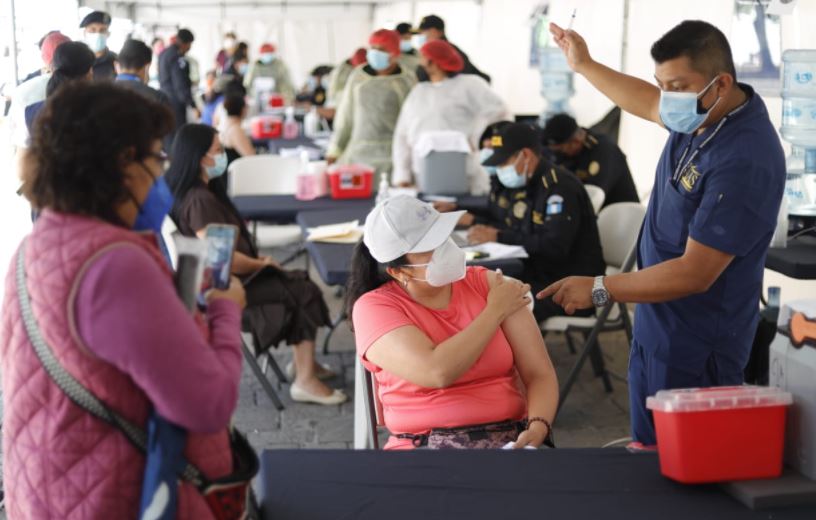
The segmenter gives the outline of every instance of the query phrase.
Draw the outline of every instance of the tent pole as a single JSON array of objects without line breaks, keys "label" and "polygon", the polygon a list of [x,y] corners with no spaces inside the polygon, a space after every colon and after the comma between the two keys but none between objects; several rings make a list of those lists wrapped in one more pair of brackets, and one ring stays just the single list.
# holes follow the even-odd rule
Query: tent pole
[{"label": "tent pole", "polygon": [[20,75],[19,74],[18,47],[16,27],[16,11],[15,0],[10,0],[11,43],[12,49],[13,78],[15,87],[18,84]]}]

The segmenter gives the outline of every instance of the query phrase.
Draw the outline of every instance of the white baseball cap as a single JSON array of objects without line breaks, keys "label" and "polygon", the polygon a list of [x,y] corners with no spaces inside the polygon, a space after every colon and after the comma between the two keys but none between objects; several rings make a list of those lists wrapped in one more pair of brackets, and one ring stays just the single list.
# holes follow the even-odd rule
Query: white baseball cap
[{"label": "white baseball cap", "polygon": [[376,206],[368,215],[365,222],[363,241],[375,259],[381,263],[390,262],[408,253],[418,253],[432,251],[441,246],[451,235],[464,211],[440,213],[430,204],[407,195],[400,195],[388,199]]}]

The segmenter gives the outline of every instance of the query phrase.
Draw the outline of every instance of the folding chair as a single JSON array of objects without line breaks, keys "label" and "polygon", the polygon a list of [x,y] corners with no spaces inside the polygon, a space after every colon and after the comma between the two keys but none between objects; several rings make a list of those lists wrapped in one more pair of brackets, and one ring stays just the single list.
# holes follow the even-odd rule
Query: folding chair
[{"label": "folding chair", "polygon": [[384,426],[382,421],[383,413],[381,404],[376,396],[376,381],[372,373],[365,369],[358,356],[355,360],[354,416],[354,449],[379,449],[378,427]]},{"label": "folding chair", "polygon": [[585,189],[588,194],[594,210],[597,216],[600,212],[602,207],[605,201],[606,193],[599,187],[594,185],[588,184],[584,184]]},{"label": "folding chair", "polygon": [[[541,325],[543,333],[558,332],[564,333],[570,350],[575,354],[576,350],[572,334],[578,332],[585,338],[579,359],[571,371],[560,392],[559,410],[563,404],[586,358],[590,357],[595,375],[602,378],[606,392],[612,392],[610,374],[606,368],[597,338],[599,333],[620,330],[624,330],[630,343],[632,338],[632,318],[625,303],[611,303],[593,317],[559,316],[547,319]],[[609,205],[601,211],[598,217],[598,227],[605,261],[607,265],[606,275],[629,271],[634,267],[637,237],[647,208],[640,204],[627,202]]]},{"label": "folding chair", "polygon": [[382,420],[383,414],[382,405],[377,398],[376,389],[376,381],[372,373],[363,367],[363,372],[365,376],[365,395],[366,413],[368,428],[369,443],[372,449],[380,449],[378,436],[379,428],[384,426]]},{"label": "folding chair", "polygon": [[254,348],[251,348],[246,342],[242,332],[242,351],[246,361],[256,378],[275,407],[278,411],[282,411],[285,407],[266,374],[268,368],[271,368],[278,380],[278,387],[280,390],[281,385],[287,383],[288,380],[270,352],[267,350],[260,354],[256,354],[260,344],[257,334],[252,330],[244,331],[251,336]]},{"label": "folding chair", "polygon": [[[300,172],[301,164],[300,159],[273,155],[259,155],[239,158],[230,165],[229,188],[230,196],[251,195],[292,195],[296,192],[297,176]],[[252,221],[252,234],[258,248],[284,247],[302,244],[302,234],[299,226],[293,224],[279,225],[261,225],[256,221]],[[303,248],[299,247],[297,252],[285,260],[283,264],[287,263],[304,252]]]}]

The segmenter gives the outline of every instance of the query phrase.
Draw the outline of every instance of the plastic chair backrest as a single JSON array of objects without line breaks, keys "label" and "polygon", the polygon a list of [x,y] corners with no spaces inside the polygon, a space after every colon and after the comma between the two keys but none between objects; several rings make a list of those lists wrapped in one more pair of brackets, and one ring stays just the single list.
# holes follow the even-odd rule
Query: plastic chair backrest
[{"label": "plastic chair backrest", "polygon": [[631,202],[622,202],[607,206],[599,213],[597,221],[604,258],[606,264],[619,269],[637,239],[646,211],[646,207],[639,203]]},{"label": "plastic chair backrest", "polygon": [[171,266],[174,271],[177,267],[178,256],[176,247],[174,234],[178,232],[177,227],[172,219],[168,215],[163,222],[161,230],[161,236],[167,249],[167,251],[171,261]]},{"label": "plastic chair backrest", "polygon": [[229,167],[229,192],[231,196],[250,195],[286,195],[295,194],[297,189],[297,177],[302,168],[300,158],[286,158],[275,155],[258,155],[238,158]]},{"label": "plastic chair backrest", "polygon": [[584,184],[585,189],[587,192],[591,201],[594,211],[597,216],[600,212],[602,207],[605,201],[605,192],[599,187],[594,185],[588,184]]}]

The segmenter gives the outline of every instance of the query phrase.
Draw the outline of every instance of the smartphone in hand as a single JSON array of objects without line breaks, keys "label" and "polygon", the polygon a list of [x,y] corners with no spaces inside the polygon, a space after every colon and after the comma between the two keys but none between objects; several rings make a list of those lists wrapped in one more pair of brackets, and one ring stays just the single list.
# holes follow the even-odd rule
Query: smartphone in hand
[{"label": "smartphone in hand", "polygon": [[203,294],[212,289],[226,290],[230,285],[232,261],[238,234],[238,227],[230,225],[213,224],[207,226],[205,238],[207,245],[207,254],[205,262],[201,294]]}]

